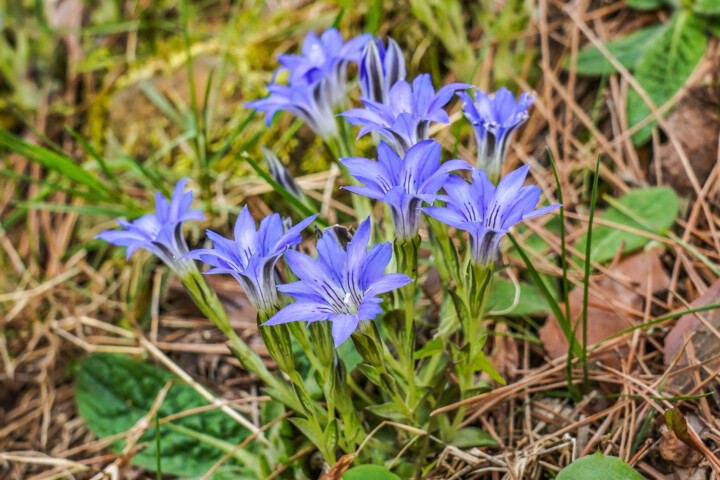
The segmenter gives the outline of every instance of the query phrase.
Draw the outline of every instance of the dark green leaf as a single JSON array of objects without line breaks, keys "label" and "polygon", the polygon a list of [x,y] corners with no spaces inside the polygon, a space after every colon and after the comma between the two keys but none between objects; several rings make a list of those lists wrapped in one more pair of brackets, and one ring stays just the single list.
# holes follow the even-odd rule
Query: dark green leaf
[{"label": "dark green leaf", "polygon": [[[605,46],[610,52],[622,65],[628,69],[633,69],[636,63],[643,53],[646,48],[650,45],[653,38],[663,31],[665,27],[662,25],[656,25],[640,29],[628,35],[613,40],[606,43]],[[588,45],[578,53],[576,67],[576,72],[587,75],[602,75],[615,73],[616,69],[603,55],[597,48],[592,45]]]},{"label": "dark green leaf", "polygon": [[[672,189],[663,187],[654,187],[631,191],[616,202],[622,206],[622,210],[612,207],[598,216],[602,220],[657,234],[661,234],[672,225],[677,215],[679,206],[677,196]],[[621,247],[625,253],[641,248],[649,242],[649,238],[606,225],[596,225],[593,229],[593,233],[591,257],[593,261],[602,262],[612,259]],[[575,246],[577,250],[584,251],[586,243],[586,237],[582,237]],[[638,222],[634,217],[640,218],[644,221]],[[627,214],[632,211],[632,215]]]},{"label": "dark green leaf", "polygon": [[481,447],[490,446],[497,446],[498,444],[496,440],[488,433],[477,427],[466,427],[459,430],[452,441],[452,445],[461,448]]},{"label": "dark green leaf", "polygon": [[557,476],[557,480],[643,480],[643,476],[638,473],[621,459],[617,457],[605,456],[598,451],[595,454],[578,459],[570,465],[562,470]]},{"label": "dark green leaf", "polygon": [[[101,438],[126,432],[148,413],[157,395],[169,380],[179,382],[170,388],[158,411],[158,416],[161,423],[164,417],[209,404],[192,387],[180,384],[180,380],[165,371],[134,361],[125,356],[110,354],[95,354],[86,359],[77,373],[75,395],[79,412],[90,430]],[[236,445],[248,437],[250,432],[219,410],[211,410],[184,417],[162,424],[160,428],[162,465],[163,473],[191,477],[201,476]],[[156,444],[154,427],[148,429],[138,442],[147,444],[146,448],[139,451],[132,457],[133,464],[152,471],[156,468]],[[255,455],[246,447],[231,459],[214,478],[227,478],[230,474],[246,479],[248,470],[240,466],[239,458],[244,458],[247,467],[254,463]],[[112,451],[120,452],[125,445],[124,440],[118,440],[111,445]]]},{"label": "dark green leaf", "polygon": [[384,467],[379,465],[362,465],[350,469],[345,472],[342,477],[342,480],[400,480],[400,477],[394,474]]},{"label": "dark green leaf", "polygon": [[[661,106],[671,99],[674,95],[685,83],[705,53],[707,42],[705,31],[705,21],[688,10],[678,10],[661,33],[654,37],[635,65],[635,77],[657,108]],[[650,108],[633,88],[627,95],[628,124],[632,127],[650,115]],[[636,133],[633,137],[634,143],[639,145],[647,141],[651,136],[654,121]]]}]

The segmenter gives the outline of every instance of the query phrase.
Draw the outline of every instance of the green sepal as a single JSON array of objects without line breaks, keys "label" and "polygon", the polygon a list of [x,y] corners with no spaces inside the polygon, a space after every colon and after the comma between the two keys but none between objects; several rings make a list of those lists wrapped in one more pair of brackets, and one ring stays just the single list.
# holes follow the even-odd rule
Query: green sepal
[{"label": "green sepal", "polygon": [[286,324],[274,325],[262,325],[270,315],[258,314],[257,319],[258,328],[268,351],[281,370],[286,373],[289,374],[295,370],[291,340],[288,328]]},{"label": "green sepal", "polygon": [[314,322],[311,322],[307,329],[309,329],[314,351],[318,359],[323,366],[327,368],[332,368],[335,355],[335,347],[332,335],[332,323],[327,321],[318,321]]},{"label": "green sepal", "polygon": [[356,330],[351,336],[353,342],[358,352],[366,362],[381,371],[385,370],[383,354],[383,345],[377,327],[373,321],[369,320],[362,320],[359,324]]}]

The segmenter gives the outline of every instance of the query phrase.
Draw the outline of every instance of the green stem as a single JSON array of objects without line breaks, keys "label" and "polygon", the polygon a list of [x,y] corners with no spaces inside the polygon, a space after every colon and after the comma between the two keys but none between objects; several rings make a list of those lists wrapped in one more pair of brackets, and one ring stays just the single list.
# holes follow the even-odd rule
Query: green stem
[{"label": "green stem", "polygon": [[400,342],[401,363],[403,367],[408,387],[408,402],[414,409],[416,398],[414,348],[415,344],[414,301],[417,287],[418,271],[418,250],[421,239],[417,236],[409,240],[396,239],[394,244],[397,266],[397,271],[410,277],[413,281],[400,289],[400,295],[404,304],[405,317]]}]

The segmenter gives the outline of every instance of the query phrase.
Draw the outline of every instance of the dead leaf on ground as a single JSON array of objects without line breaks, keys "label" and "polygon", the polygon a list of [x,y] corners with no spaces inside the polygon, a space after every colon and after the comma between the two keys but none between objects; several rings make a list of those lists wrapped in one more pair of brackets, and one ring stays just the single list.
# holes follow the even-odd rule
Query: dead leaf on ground
[{"label": "dead leaf on ground", "polygon": [[[634,325],[614,311],[609,302],[615,302],[629,307],[634,310],[642,310],[644,298],[626,286],[608,277],[604,277],[596,282],[603,294],[603,298],[593,294],[591,289],[588,306],[588,343],[592,345]],[[655,248],[646,252],[642,252],[626,258],[613,268],[613,272],[625,278],[643,292],[647,290],[649,281],[651,294],[668,288],[670,280],[661,263],[662,248]],[[551,358],[558,358],[567,353],[568,343],[555,316],[551,313],[539,333],[544,346]],[[582,316],[583,288],[577,287],[569,293],[571,320],[576,321]],[[619,360],[615,354],[610,354],[602,359],[614,364]],[[582,339],[582,325],[580,324],[575,335],[578,339]]]},{"label": "dead leaf on ground", "polygon": [[676,466],[683,468],[689,468],[697,466],[704,456],[697,451],[691,448],[681,441],[674,433],[664,426],[661,429],[662,437],[659,443],[658,448],[662,458]]},{"label": "dead leaf on ground", "polygon": [[[720,338],[697,317],[702,316],[711,327],[717,331],[720,327],[720,310],[716,309],[682,316],[668,334],[665,339],[665,354],[664,358],[666,367],[670,366],[678,355],[682,354],[672,371],[684,370],[690,363],[697,364],[708,360],[720,354]],[[694,375],[696,370],[687,370],[677,375],[671,375],[668,384],[679,391],[686,391],[693,388],[695,380]],[[720,280],[718,280],[702,295],[690,304],[690,308],[696,308],[720,302]],[[700,379],[707,378],[708,372],[716,372],[720,367],[720,358],[709,362],[698,371]],[[692,339],[682,353],[681,350],[687,336],[693,334]]]},{"label": "dead leaf on ground", "polygon": [[[690,159],[693,170],[701,185],[706,181],[718,158],[718,143],[720,135],[720,97],[718,93],[718,87],[704,86],[699,86],[689,90],[680,101],[679,105],[668,117],[666,121],[670,128],[680,141],[685,152]],[[675,148],[672,143],[668,142],[660,145],[655,155],[655,160],[660,163],[663,183],[670,185],[681,194],[690,194],[693,189]],[[653,174],[655,169],[649,169]]]}]

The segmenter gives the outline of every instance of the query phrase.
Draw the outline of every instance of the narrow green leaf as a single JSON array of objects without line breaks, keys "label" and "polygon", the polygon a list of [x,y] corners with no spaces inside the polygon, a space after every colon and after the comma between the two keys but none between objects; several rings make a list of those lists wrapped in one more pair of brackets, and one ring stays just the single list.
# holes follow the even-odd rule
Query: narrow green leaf
[{"label": "narrow green leaf", "polygon": [[437,337],[428,342],[420,349],[415,352],[414,357],[417,360],[439,353],[443,352],[443,342],[441,338]]},{"label": "narrow green leaf", "polygon": [[[635,65],[635,78],[658,108],[672,98],[688,79],[705,53],[707,44],[706,21],[685,8],[676,11],[665,29],[659,34],[652,38]],[[627,99],[628,125],[632,127],[650,115],[650,108],[633,88],[628,94]],[[651,136],[654,121],[633,135],[633,142],[638,145],[645,143]]]}]

